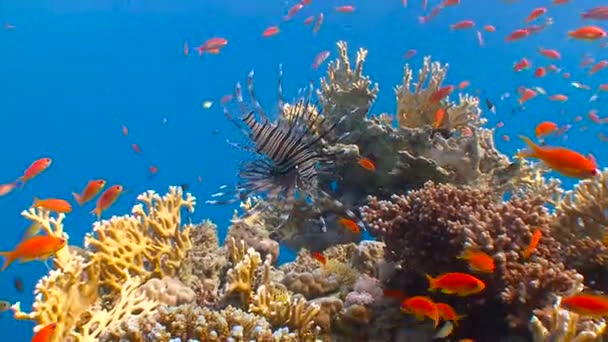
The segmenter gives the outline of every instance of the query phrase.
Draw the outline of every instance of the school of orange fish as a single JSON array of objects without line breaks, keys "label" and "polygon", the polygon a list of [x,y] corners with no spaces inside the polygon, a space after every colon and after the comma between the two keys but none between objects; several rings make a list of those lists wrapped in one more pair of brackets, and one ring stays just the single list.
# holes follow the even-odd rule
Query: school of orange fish
[{"label": "school of orange fish", "polygon": [[[536,124],[535,133],[538,144],[525,136],[519,136],[527,144],[528,149],[518,152],[516,157],[541,159],[548,167],[565,176],[581,179],[597,176],[598,166],[592,155],[586,156],[576,151],[561,146],[547,146],[543,140],[550,136],[560,136],[573,126],[569,124],[561,126],[551,121],[544,121]],[[397,289],[385,289],[384,296],[400,300],[402,312],[413,315],[418,319],[430,318],[436,328],[441,320],[448,323],[438,331],[436,337],[446,337],[464,316],[460,315],[448,304],[433,301],[432,297],[422,294],[410,296]],[[34,224],[26,230],[21,241],[10,251],[0,252],[4,258],[3,271],[14,261],[46,260],[66,245],[66,240],[41,234],[41,226]],[[442,293],[463,297],[472,296],[485,290],[485,281],[472,274],[462,273],[445,273],[437,276],[426,275],[430,293],[439,289]],[[105,179],[94,179],[88,182],[80,193],[73,192],[74,201],[81,207],[100,195],[91,213],[101,220],[102,214],[126,191],[118,184],[107,187]],[[581,293],[563,299],[560,306],[576,313],[593,317],[608,317],[608,297],[604,295]],[[525,26],[508,33],[504,39],[507,43],[517,41],[539,33],[553,23],[548,6],[530,9],[530,14],[522,20]],[[52,158],[42,158],[35,161],[14,181],[0,185],[0,197],[24,186],[51,166]],[[476,250],[466,250],[459,258],[468,263],[471,272],[482,278],[484,273],[492,273],[495,269],[494,260],[486,253]],[[517,73],[533,70],[535,78],[544,78],[550,73],[560,73],[565,80],[572,76],[555,64],[541,65],[534,68],[531,60],[525,57],[513,64],[513,71]],[[586,24],[565,33],[572,39],[587,41],[598,41],[601,47],[607,47],[605,30],[598,26]],[[546,95],[549,100],[562,102],[569,101],[565,94],[549,94],[542,88],[521,86],[517,91],[519,95],[517,102],[521,106],[541,95]],[[484,34],[497,34],[498,28],[488,23],[477,31],[477,23],[469,18],[449,25],[449,30],[474,30],[479,45],[484,46]],[[56,198],[34,199],[32,207],[59,213],[70,213],[73,207],[67,200]],[[193,49],[200,55],[209,54],[217,55],[229,43],[225,37],[212,37]],[[418,19],[422,25],[432,21],[443,11],[460,5],[461,0],[444,0]],[[471,85],[466,79],[456,86],[450,85],[441,88],[430,96],[429,103],[441,103],[456,89],[462,90]],[[584,55],[580,67],[588,69],[589,78],[608,67],[608,60],[595,61],[592,55]],[[608,20],[608,6],[598,6],[582,13],[581,20]],[[282,19],[284,23],[292,21],[299,13],[312,4],[312,0],[302,0],[290,8]],[[317,35],[325,19],[324,12],[305,17],[301,22],[305,25],[312,25],[312,33]],[[53,322],[34,334],[32,342],[47,342],[51,340],[55,326]],[[523,258],[531,257],[542,238],[541,230],[535,230],[527,248],[521,252]],[[538,53],[545,58],[557,63],[562,57],[559,51],[539,46]],[[338,221],[344,228],[356,234],[361,233],[360,227],[352,219],[342,218]],[[330,56],[330,51],[320,51],[311,64],[312,69],[318,69]],[[271,25],[261,32],[262,38],[270,38],[281,33],[280,25]],[[370,172],[375,172],[376,166],[372,159],[362,158],[358,161],[359,166]],[[435,114],[434,128],[440,128],[448,107],[442,107]],[[608,117],[601,119],[593,108],[587,116],[594,123],[600,125],[608,123]],[[601,83],[588,102],[596,102],[601,92],[608,92],[608,83]],[[335,6],[336,13],[352,13],[357,9],[352,5]],[[312,257],[324,265],[327,261],[321,251],[312,252]],[[551,0],[551,6],[569,5],[575,0]],[[570,82],[573,87],[585,90],[592,90],[590,86],[580,82]],[[407,59],[413,58],[418,52],[411,48],[402,56]],[[185,42],[183,46],[183,55],[190,55],[189,43]],[[232,99],[232,95],[226,95],[219,100],[223,105]],[[494,104],[487,98],[486,103],[489,111],[495,112]],[[19,291],[23,290],[23,283],[17,278],[14,285]],[[142,153],[140,146],[134,143],[130,147],[137,153]],[[598,139],[608,142],[608,136],[599,132]],[[4,23],[5,30],[15,30],[15,25]],[[426,12],[428,8],[428,0],[422,0],[422,9]],[[151,165],[148,172],[155,174],[159,168]],[[128,127],[122,126],[123,135],[128,136]],[[400,0],[403,6],[408,7],[408,0]],[[2,305],[3,311],[9,308],[3,300]],[[577,122],[583,120],[580,115],[572,121]],[[505,125],[500,121],[495,128],[500,128]],[[501,100],[511,95],[505,92]],[[505,141],[509,140],[508,135],[502,135]],[[203,107],[210,108],[211,101]],[[461,342],[472,341],[462,338]]]}]

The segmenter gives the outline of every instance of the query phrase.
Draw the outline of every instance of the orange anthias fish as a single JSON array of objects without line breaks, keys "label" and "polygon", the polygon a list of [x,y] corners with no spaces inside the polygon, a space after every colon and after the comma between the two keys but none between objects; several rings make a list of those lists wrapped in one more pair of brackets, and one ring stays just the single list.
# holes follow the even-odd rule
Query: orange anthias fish
[{"label": "orange anthias fish", "polygon": [[40,208],[59,213],[69,213],[72,211],[72,207],[69,202],[62,199],[52,198],[45,199],[41,199],[34,197],[33,203],[31,207],[36,208]]},{"label": "orange anthias fish", "polygon": [[51,342],[54,334],[57,327],[57,323],[50,323],[43,327],[39,330],[34,335],[32,338],[31,342]]},{"label": "orange anthias fish", "polygon": [[518,152],[517,156],[527,158],[536,158],[541,160],[551,168],[557,172],[565,176],[582,179],[596,176],[598,174],[597,165],[594,158],[585,156],[575,151],[563,147],[541,146],[536,144],[528,138],[524,136],[519,137],[525,141],[529,148],[529,150]]},{"label": "orange anthias fish", "polygon": [[401,310],[405,313],[409,313],[414,315],[416,319],[421,320],[427,317],[434,321],[434,327],[437,327],[439,322],[439,312],[436,305],[429,297],[423,296],[415,296],[405,299],[401,304]]},{"label": "orange anthias fish", "polygon": [[373,172],[376,171],[376,166],[374,162],[371,159],[367,158],[361,158],[358,160],[358,164],[363,168],[366,170]]},{"label": "orange anthias fish", "polygon": [[66,240],[62,238],[53,237],[55,236],[42,235],[32,237],[21,242],[11,251],[0,252],[0,255],[4,257],[5,261],[2,267],[1,271],[4,271],[10,264],[16,260],[21,260],[22,262],[26,262],[36,260],[45,260],[53,255],[66,245]]},{"label": "orange anthias fish", "polygon": [[94,198],[106,185],[106,181],[102,179],[95,179],[97,180],[92,180],[88,182],[88,183],[84,189],[81,194],[76,193],[72,193],[73,196],[76,202],[81,206]]},{"label": "orange anthias fish", "polygon": [[44,171],[50,166],[52,162],[52,158],[42,158],[35,161],[27,168],[22,176],[18,178],[16,182],[23,186],[27,182],[37,176]]},{"label": "orange anthias fish", "polygon": [[606,36],[606,33],[602,28],[595,26],[585,26],[568,32],[568,36],[575,39],[588,40],[595,40],[607,37]]},{"label": "orange anthias fish", "polygon": [[469,268],[474,271],[486,273],[490,273],[494,272],[495,268],[495,264],[493,258],[486,253],[482,251],[471,249],[467,249],[457,258],[467,260],[469,264]]},{"label": "orange anthias fish", "polygon": [[545,121],[538,124],[535,129],[535,134],[537,138],[542,140],[543,139],[551,134],[555,132],[559,129],[559,127],[556,123],[549,121]]},{"label": "orange anthias fish", "polygon": [[321,253],[319,252],[312,252],[311,254],[314,259],[318,261],[323,265],[325,265],[327,261],[326,257]]},{"label": "orange anthias fish", "polygon": [[527,24],[528,23],[535,20],[547,12],[547,8],[543,7],[538,7],[540,8],[535,8],[529,15],[526,20]]},{"label": "orange anthias fish", "polygon": [[563,298],[560,305],[563,308],[567,310],[581,315],[599,318],[602,317],[608,316],[608,297],[604,295],[584,294],[577,294],[572,296]]},{"label": "orange anthias fish", "polygon": [[96,215],[100,219],[103,211],[107,210],[112,204],[116,201],[123,191],[123,187],[120,185],[114,185],[103,192],[97,201],[96,207],[91,213]]},{"label": "orange anthias fish", "polygon": [[464,318],[464,316],[458,315],[452,306],[448,304],[444,303],[436,303],[437,308],[439,312],[440,318],[445,321],[449,321],[453,322],[456,327],[458,324],[457,322],[463,318]]},{"label": "orange anthias fish", "polygon": [[446,273],[434,278],[427,274],[426,276],[429,282],[429,291],[433,291],[440,288],[442,292],[448,294],[455,294],[459,296],[466,296],[478,293],[484,290],[486,286],[483,281],[471,275],[464,273]]},{"label": "orange anthias fish", "polygon": [[524,250],[523,255],[525,259],[528,259],[535,250],[539,243],[542,236],[542,232],[538,229],[536,229],[533,233],[529,244],[527,248]]},{"label": "orange anthias fish", "polygon": [[356,234],[358,234],[362,231],[361,230],[359,226],[354,220],[346,218],[340,218],[339,221],[340,224],[347,229]]},{"label": "orange anthias fish", "polygon": [[430,95],[428,102],[431,104],[437,103],[439,102],[452,93],[455,88],[453,85],[449,85],[439,89]]},{"label": "orange anthias fish", "polygon": [[435,114],[435,120],[434,118],[433,128],[437,129],[440,128],[443,122],[447,111],[445,107],[442,107],[438,109]]}]

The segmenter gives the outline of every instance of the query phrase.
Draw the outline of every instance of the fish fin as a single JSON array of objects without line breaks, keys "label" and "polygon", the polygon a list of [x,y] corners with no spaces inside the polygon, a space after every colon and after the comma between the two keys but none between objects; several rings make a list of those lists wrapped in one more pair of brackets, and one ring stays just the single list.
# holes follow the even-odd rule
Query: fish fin
[{"label": "fish fin", "polygon": [[31,207],[35,207],[39,204],[40,200],[40,199],[35,196],[34,195],[33,200]]},{"label": "fish fin", "polygon": [[72,194],[75,200],[79,205],[80,206],[82,206],[83,205],[81,196],[77,193],[76,192],[72,192]]},{"label": "fish fin", "polygon": [[91,214],[96,216],[99,221],[101,218],[102,211],[100,207],[97,207],[90,212]]},{"label": "fish fin", "polygon": [[426,277],[429,283],[428,291],[434,291],[436,288],[436,282],[434,278],[428,274],[425,274]]},{"label": "fish fin", "polygon": [[5,269],[15,260],[14,253],[11,251],[3,251],[1,252],[0,253],[0,257],[1,255],[4,259],[4,262],[2,267],[0,270],[1,271],[7,270]]},{"label": "fish fin", "polygon": [[519,134],[519,138],[523,140],[528,146],[529,150],[525,150],[519,151],[516,153],[516,157],[523,158],[527,157],[530,158],[538,158],[538,154],[539,146],[534,143],[531,139],[525,136]]}]

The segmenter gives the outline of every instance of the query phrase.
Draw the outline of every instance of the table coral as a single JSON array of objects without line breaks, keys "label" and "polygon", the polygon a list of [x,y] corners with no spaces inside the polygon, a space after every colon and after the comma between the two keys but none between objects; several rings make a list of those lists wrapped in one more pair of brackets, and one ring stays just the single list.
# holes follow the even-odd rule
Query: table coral
[{"label": "table coral", "polygon": [[[468,247],[479,249],[493,256],[497,271],[481,278],[489,283],[488,288],[481,295],[485,300],[477,300],[470,304],[468,314],[471,319],[504,312],[513,328],[524,328],[533,309],[541,308],[548,304],[554,294],[564,294],[581,289],[583,277],[574,270],[563,266],[567,259],[564,246],[552,236],[550,225],[551,217],[540,199],[530,198],[514,198],[504,203],[493,198],[490,190],[434,184],[429,182],[422,189],[409,192],[407,196],[393,196],[390,201],[380,201],[372,197],[368,206],[362,208],[362,214],[374,234],[380,237],[386,245],[386,258],[401,263],[402,271],[397,274],[394,285],[404,287],[408,293],[425,292],[428,285],[423,280],[424,273],[437,274],[445,272],[468,272],[467,265],[456,258]],[[526,248],[535,229],[542,230],[542,239],[530,259],[524,259],[521,254]]]}]

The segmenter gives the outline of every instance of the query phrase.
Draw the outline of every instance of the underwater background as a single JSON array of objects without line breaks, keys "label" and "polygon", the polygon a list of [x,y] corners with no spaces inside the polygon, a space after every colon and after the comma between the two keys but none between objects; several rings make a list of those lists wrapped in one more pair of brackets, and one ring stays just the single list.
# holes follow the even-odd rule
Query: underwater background
[{"label": "underwater background", "polygon": [[[103,178],[128,190],[103,216],[128,214],[138,194],[151,189],[163,194],[170,185],[185,185],[197,199],[197,211],[186,217],[196,223],[208,218],[218,225],[219,241],[223,241],[236,205],[214,206],[203,203],[222,185],[236,183],[238,165],[248,154],[228,146],[226,139],[237,141],[243,137],[223,114],[219,99],[233,92],[236,81],[246,85],[248,71],[255,70],[256,92],[263,106],[276,118],[278,65],[283,65],[283,93],[289,102],[312,80],[317,87],[327,68],[327,61],[314,71],[310,65],[320,51],[331,51],[328,62],[337,58],[336,41],[347,41],[351,57],[360,46],[368,50],[364,71],[381,89],[370,113],[395,113],[394,87],[402,83],[404,63],[409,63],[416,72],[425,56],[450,65],[445,84],[471,83],[465,91],[481,98],[480,108],[488,98],[496,107],[495,114],[482,107],[487,129],[505,123],[494,131],[497,150],[510,157],[526,146],[517,136],[521,134],[533,137],[537,123],[547,120],[573,127],[564,135],[546,140],[594,156],[601,170],[608,163],[607,142],[597,138],[600,131],[608,135],[607,127],[591,122],[586,113],[595,108],[600,117],[607,116],[607,93],[599,93],[596,101],[588,102],[600,84],[606,83],[605,70],[590,78],[580,64],[586,53],[598,61],[606,57],[605,45],[570,39],[566,33],[582,25],[581,13],[600,4],[597,0],[574,0],[562,5],[553,5],[551,0],[491,1],[462,0],[457,6],[447,7],[425,25],[418,20],[442,1],[429,0],[426,12],[422,8],[422,0],[410,0],[406,8],[401,1],[336,1],[314,0],[288,22],[282,19],[296,1],[189,0],[179,1],[146,1],[0,0],[0,99],[1,155],[0,184],[14,181],[33,160],[50,156],[54,162],[46,172],[0,199],[2,235],[0,250],[10,250],[18,242],[29,222],[19,214],[30,206],[34,198],[58,197],[68,199],[91,179]],[[34,285],[48,270],[42,262],[14,265],[0,274],[0,299],[20,303],[29,312]],[[522,25],[532,9],[543,6],[550,10],[544,15],[554,19],[543,31],[519,41],[506,42],[504,37]],[[92,204],[68,214],[64,224],[72,244],[79,245],[95,220]],[[33,323],[13,320],[11,311],[0,314],[0,331],[14,341],[28,341],[32,334]],[[542,87],[550,94],[566,94],[567,102],[552,102],[543,97],[526,103],[522,109],[517,102],[517,87]],[[560,50],[561,60],[553,62],[561,71],[539,79],[532,73],[537,66],[551,63],[538,53],[538,47]],[[192,49],[212,37],[224,37],[229,41],[219,54],[198,54]],[[302,20],[324,11],[324,23],[316,35]],[[516,73],[512,66],[524,57],[535,63],[531,70]],[[465,19],[475,20],[476,28],[450,31],[450,25]],[[570,190],[578,180],[553,173],[547,175],[560,178],[564,189]],[[293,260],[297,252],[282,246],[279,263]],[[261,33],[270,25],[280,25],[281,33],[275,36],[263,38]],[[355,5],[353,13],[337,13],[335,6]],[[20,293],[13,286],[15,278],[21,279],[25,289]],[[576,81],[589,85],[591,90],[577,89],[570,84]],[[495,25],[496,33],[484,32],[482,25]],[[482,31],[485,44],[480,46],[475,33]],[[418,51],[412,58],[403,58],[410,48]],[[139,144],[142,153],[135,153],[130,145]],[[188,41],[190,54],[185,57],[183,47]],[[213,101],[211,108],[203,108],[204,101]],[[150,174],[149,167],[156,166],[159,172]],[[571,74],[570,80],[561,76],[565,71]],[[128,127],[128,136],[123,135],[122,126]],[[506,92],[512,96],[500,100]],[[604,28],[604,22],[593,22]]]}]

